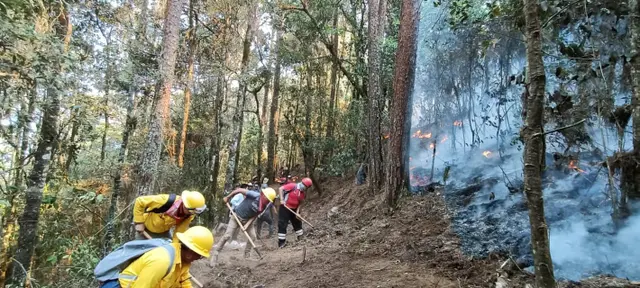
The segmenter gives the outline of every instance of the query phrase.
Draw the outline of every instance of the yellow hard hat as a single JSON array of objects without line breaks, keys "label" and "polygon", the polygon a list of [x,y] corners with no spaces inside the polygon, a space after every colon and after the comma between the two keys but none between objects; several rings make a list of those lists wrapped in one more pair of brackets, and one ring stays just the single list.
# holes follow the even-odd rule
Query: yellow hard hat
[{"label": "yellow hard hat", "polygon": [[214,243],[214,239],[213,235],[211,231],[205,227],[201,226],[195,226],[190,228],[183,233],[179,232],[175,234],[180,241],[180,242],[186,246],[191,250],[196,253],[204,257],[209,258],[210,254],[209,252],[212,247]]},{"label": "yellow hard hat", "polygon": [[181,198],[185,207],[189,209],[194,209],[198,210],[199,208],[202,209],[206,207],[205,203],[205,199],[203,195],[199,192],[197,191],[192,191],[186,190],[181,193]]},{"label": "yellow hard hat", "polygon": [[269,187],[262,189],[262,192],[265,196],[270,202],[273,202],[276,197],[276,193],[275,190]]}]

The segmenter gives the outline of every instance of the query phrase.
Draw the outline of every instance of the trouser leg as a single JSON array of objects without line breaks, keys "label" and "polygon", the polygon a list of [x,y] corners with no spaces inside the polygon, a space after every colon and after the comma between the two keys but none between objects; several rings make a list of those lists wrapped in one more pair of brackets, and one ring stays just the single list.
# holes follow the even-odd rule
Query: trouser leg
[{"label": "trouser leg", "polygon": [[213,257],[211,257],[210,264],[211,266],[215,266],[218,260],[218,256],[219,252],[223,249],[224,245],[231,239],[233,235],[239,228],[237,223],[234,219],[230,219],[225,232],[223,236],[220,239],[217,245],[214,250]]},{"label": "trouser leg", "polygon": [[261,217],[258,217],[256,227],[256,236],[257,238],[261,238],[261,234],[262,226],[264,221],[264,217],[263,216],[259,216]]},{"label": "trouser leg", "polygon": [[290,211],[289,211],[281,205],[279,208],[278,215],[279,219],[278,220],[278,244],[282,249],[286,243],[286,236],[287,228],[290,216]]},{"label": "trouser leg", "polygon": [[[249,236],[251,239],[252,240],[256,240],[256,233],[254,221],[246,228],[246,231]],[[251,246],[251,242],[248,238],[248,240],[246,244],[244,253],[244,257],[247,258],[250,256],[250,253],[253,248],[252,244]]]},{"label": "trouser leg", "polygon": [[296,234],[298,240],[301,240],[303,236],[302,222],[294,214],[290,212],[291,214],[291,218],[290,220]]}]

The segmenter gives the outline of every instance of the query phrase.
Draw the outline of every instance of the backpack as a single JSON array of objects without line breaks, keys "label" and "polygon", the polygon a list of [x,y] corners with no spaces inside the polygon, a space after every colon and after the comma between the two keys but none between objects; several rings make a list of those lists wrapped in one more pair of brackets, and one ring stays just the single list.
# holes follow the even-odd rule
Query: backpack
[{"label": "backpack", "polygon": [[174,203],[176,199],[176,194],[170,194],[169,197],[168,201],[160,207],[153,209],[147,212],[154,213],[164,213],[168,211],[172,206]]},{"label": "backpack", "polygon": [[162,247],[166,249],[169,254],[170,260],[170,264],[165,276],[170,272],[172,267],[174,266],[175,250],[173,246],[171,246],[172,241],[168,239],[156,238],[158,239],[136,240],[130,241],[110,253],[99,262],[94,270],[94,274],[97,280],[101,282],[118,279],[121,271],[145,253],[158,247]]}]

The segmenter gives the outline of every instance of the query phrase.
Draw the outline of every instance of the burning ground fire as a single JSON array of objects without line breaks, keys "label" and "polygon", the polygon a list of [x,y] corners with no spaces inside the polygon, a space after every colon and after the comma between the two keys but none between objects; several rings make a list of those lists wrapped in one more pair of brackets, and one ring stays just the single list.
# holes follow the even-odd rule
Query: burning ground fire
[{"label": "burning ground fire", "polygon": [[580,173],[584,173],[585,171],[581,169],[576,165],[576,161],[575,160],[571,160],[568,165],[568,167]]},{"label": "burning ground fire", "polygon": [[484,151],[482,154],[484,157],[489,158],[491,157],[492,153],[493,152],[486,150],[488,151]]},{"label": "burning ground fire", "polygon": [[421,130],[419,130],[412,134],[413,139],[414,138],[426,139],[431,138],[432,134],[433,133],[422,133]]},{"label": "burning ground fire", "polygon": [[457,127],[462,127],[463,123],[463,122],[459,120],[455,120],[457,121],[454,121],[453,125]]}]

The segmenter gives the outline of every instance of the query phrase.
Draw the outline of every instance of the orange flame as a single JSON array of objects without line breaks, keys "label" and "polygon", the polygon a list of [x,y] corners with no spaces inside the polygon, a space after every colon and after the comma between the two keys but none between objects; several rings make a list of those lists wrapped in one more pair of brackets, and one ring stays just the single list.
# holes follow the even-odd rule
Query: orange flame
[{"label": "orange flame", "polygon": [[569,163],[568,167],[580,173],[584,173],[585,171],[581,169],[576,165],[576,161],[575,160],[571,160]]},{"label": "orange flame", "polygon": [[459,120],[455,120],[457,121],[454,121],[453,125],[459,127],[461,127],[463,124],[463,122]]},{"label": "orange flame", "polygon": [[432,142],[429,146],[429,149],[433,149],[435,146],[434,142],[433,144]]},{"label": "orange flame", "polygon": [[423,134],[420,129],[413,134],[412,135],[413,139],[414,138],[426,139],[431,138],[432,134],[430,133]]},{"label": "orange flame", "polygon": [[391,136],[388,134],[384,135],[383,136],[384,139],[387,139]]},{"label": "orange flame", "polygon": [[492,152],[487,150],[486,152],[485,150],[482,154],[484,157],[489,158],[491,157]]},{"label": "orange flame", "polygon": [[448,141],[448,136],[447,138],[446,134],[440,142],[440,143],[444,143],[447,139]]}]

